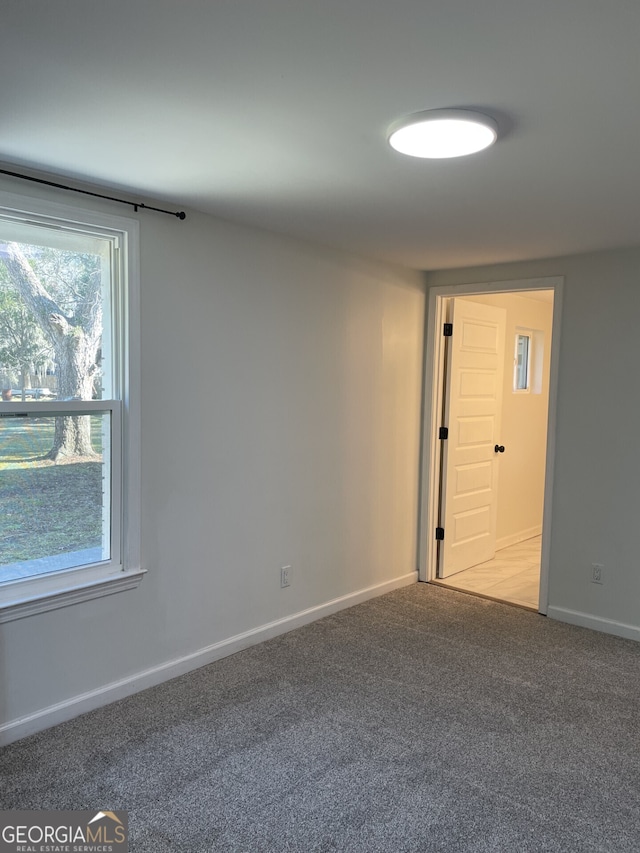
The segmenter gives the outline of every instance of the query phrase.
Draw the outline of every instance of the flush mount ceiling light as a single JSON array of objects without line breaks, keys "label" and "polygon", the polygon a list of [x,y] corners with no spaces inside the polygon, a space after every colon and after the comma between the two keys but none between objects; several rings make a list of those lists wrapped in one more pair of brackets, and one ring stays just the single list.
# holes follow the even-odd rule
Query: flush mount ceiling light
[{"label": "flush mount ceiling light", "polygon": [[388,139],[390,145],[399,152],[414,157],[439,159],[465,156],[485,149],[496,141],[498,133],[497,123],[491,118],[475,111],[456,109],[439,109],[416,113],[392,125]]}]

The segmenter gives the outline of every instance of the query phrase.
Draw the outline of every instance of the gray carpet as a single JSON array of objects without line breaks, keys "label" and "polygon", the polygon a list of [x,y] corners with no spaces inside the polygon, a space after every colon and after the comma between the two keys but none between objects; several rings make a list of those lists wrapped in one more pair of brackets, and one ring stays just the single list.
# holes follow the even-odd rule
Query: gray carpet
[{"label": "gray carpet", "polygon": [[46,808],[128,809],[133,853],[188,853],[225,850],[230,853],[454,851],[458,853],[541,851],[621,853],[640,850],[640,644],[565,625],[522,610],[420,583],[363,604],[10,746],[0,752],[2,808]]}]

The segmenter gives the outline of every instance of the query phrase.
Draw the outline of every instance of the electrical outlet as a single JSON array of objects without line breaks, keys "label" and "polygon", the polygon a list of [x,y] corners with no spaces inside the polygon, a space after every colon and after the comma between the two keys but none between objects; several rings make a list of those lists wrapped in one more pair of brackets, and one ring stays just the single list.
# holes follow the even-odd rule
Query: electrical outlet
[{"label": "electrical outlet", "polygon": [[280,573],[280,582],[281,588],[285,588],[290,586],[291,582],[291,577],[292,567],[289,565],[281,567]]},{"label": "electrical outlet", "polygon": [[598,584],[603,584],[603,579],[604,565],[597,563],[592,563],[591,582]]}]

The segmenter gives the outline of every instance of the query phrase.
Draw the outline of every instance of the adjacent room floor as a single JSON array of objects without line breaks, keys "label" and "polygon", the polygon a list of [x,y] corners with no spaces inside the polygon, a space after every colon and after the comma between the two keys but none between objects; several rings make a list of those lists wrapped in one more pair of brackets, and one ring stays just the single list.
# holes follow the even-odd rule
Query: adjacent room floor
[{"label": "adjacent room floor", "polygon": [[497,551],[493,559],[456,574],[441,582],[448,587],[519,605],[537,611],[539,604],[539,589],[541,554],[541,535]]}]

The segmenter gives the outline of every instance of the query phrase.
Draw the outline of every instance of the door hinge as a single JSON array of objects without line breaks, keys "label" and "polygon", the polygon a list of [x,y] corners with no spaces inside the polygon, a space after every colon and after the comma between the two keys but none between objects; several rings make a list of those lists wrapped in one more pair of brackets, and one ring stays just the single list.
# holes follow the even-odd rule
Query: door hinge
[{"label": "door hinge", "polygon": [[444,539],[444,528],[440,527],[437,527],[436,530],[435,539],[438,541],[443,541]]},{"label": "door hinge", "polygon": [[453,324],[451,323],[444,323],[443,332],[444,337],[448,337],[452,336],[453,332]]},{"label": "door hinge", "polygon": [[439,430],[439,436],[438,436],[440,440],[444,440],[448,439],[448,427],[440,427]]}]

